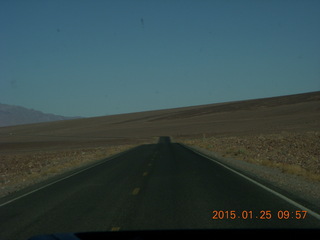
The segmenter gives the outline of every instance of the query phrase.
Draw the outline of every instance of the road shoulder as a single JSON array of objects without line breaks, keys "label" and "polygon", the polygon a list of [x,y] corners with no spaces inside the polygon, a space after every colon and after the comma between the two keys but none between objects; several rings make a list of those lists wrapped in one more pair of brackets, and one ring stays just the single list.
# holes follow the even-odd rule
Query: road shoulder
[{"label": "road shoulder", "polygon": [[253,179],[286,195],[289,195],[289,197],[309,208],[314,209],[320,209],[320,182],[308,180],[302,177],[287,173],[282,172],[276,168],[250,163],[245,161],[222,157],[215,153],[201,148],[196,146],[192,146],[180,143],[180,144],[189,148],[219,162],[240,172]]}]

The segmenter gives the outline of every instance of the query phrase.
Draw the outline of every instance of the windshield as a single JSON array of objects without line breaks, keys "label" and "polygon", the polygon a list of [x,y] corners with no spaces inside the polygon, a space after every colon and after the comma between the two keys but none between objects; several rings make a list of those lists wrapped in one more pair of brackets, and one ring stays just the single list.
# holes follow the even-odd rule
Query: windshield
[{"label": "windshield", "polygon": [[100,231],[262,228],[320,228],[319,205],[319,153],[320,27],[320,1],[209,1],[205,0],[167,1],[72,1],[22,1],[0,1],[0,108],[0,153],[1,187],[0,228],[5,229],[0,237],[6,239],[25,239],[39,234]]}]

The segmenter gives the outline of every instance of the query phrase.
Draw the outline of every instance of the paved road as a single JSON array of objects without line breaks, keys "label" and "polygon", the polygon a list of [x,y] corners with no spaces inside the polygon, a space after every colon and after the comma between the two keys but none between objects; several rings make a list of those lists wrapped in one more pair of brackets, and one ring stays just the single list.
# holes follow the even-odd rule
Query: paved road
[{"label": "paved road", "polygon": [[[26,239],[31,236],[56,232],[66,232],[136,230],[165,229],[249,228],[320,228],[320,221],[308,213],[304,216],[305,212],[281,198],[226,168],[185,148],[181,144],[171,143],[169,138],[161,137],[158,144],[142,145],[115,158],[105,161],[99,165],[43,188],[0,207],[0,239]],[[289,211],[290,219],[284,219]]]}]

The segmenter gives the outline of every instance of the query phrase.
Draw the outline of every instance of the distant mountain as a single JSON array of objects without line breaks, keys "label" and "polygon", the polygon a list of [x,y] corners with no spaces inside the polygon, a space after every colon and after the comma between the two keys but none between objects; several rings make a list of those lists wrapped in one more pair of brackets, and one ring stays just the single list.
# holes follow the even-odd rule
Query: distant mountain
[{"label": "distant mountain", "polygon": [[18,106],[3,104],[0,103],[0,127],[16,125],[46,122],[64,120],[80,118],[82,117],[67,117],[51,114],[44,113],[40,111],[35,110],[22,107]]}]

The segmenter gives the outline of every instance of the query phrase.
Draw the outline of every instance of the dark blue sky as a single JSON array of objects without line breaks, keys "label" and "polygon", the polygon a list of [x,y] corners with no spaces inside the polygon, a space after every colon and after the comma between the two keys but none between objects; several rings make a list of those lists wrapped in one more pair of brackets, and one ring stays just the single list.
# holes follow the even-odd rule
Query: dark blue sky
[{"label": "dark blue sky", "polygon": [[303,0],[251,0],[222,1],[204,0],[184,1],[164,0],[153,1],[147,0],[114,1],[48,0],[9,1],[2,0],[0,4],[0,103],[19,105],[51,113],[69,116],[79,115],[87,117],[212,103],[274,96],[320,90],[320,0]]}]

